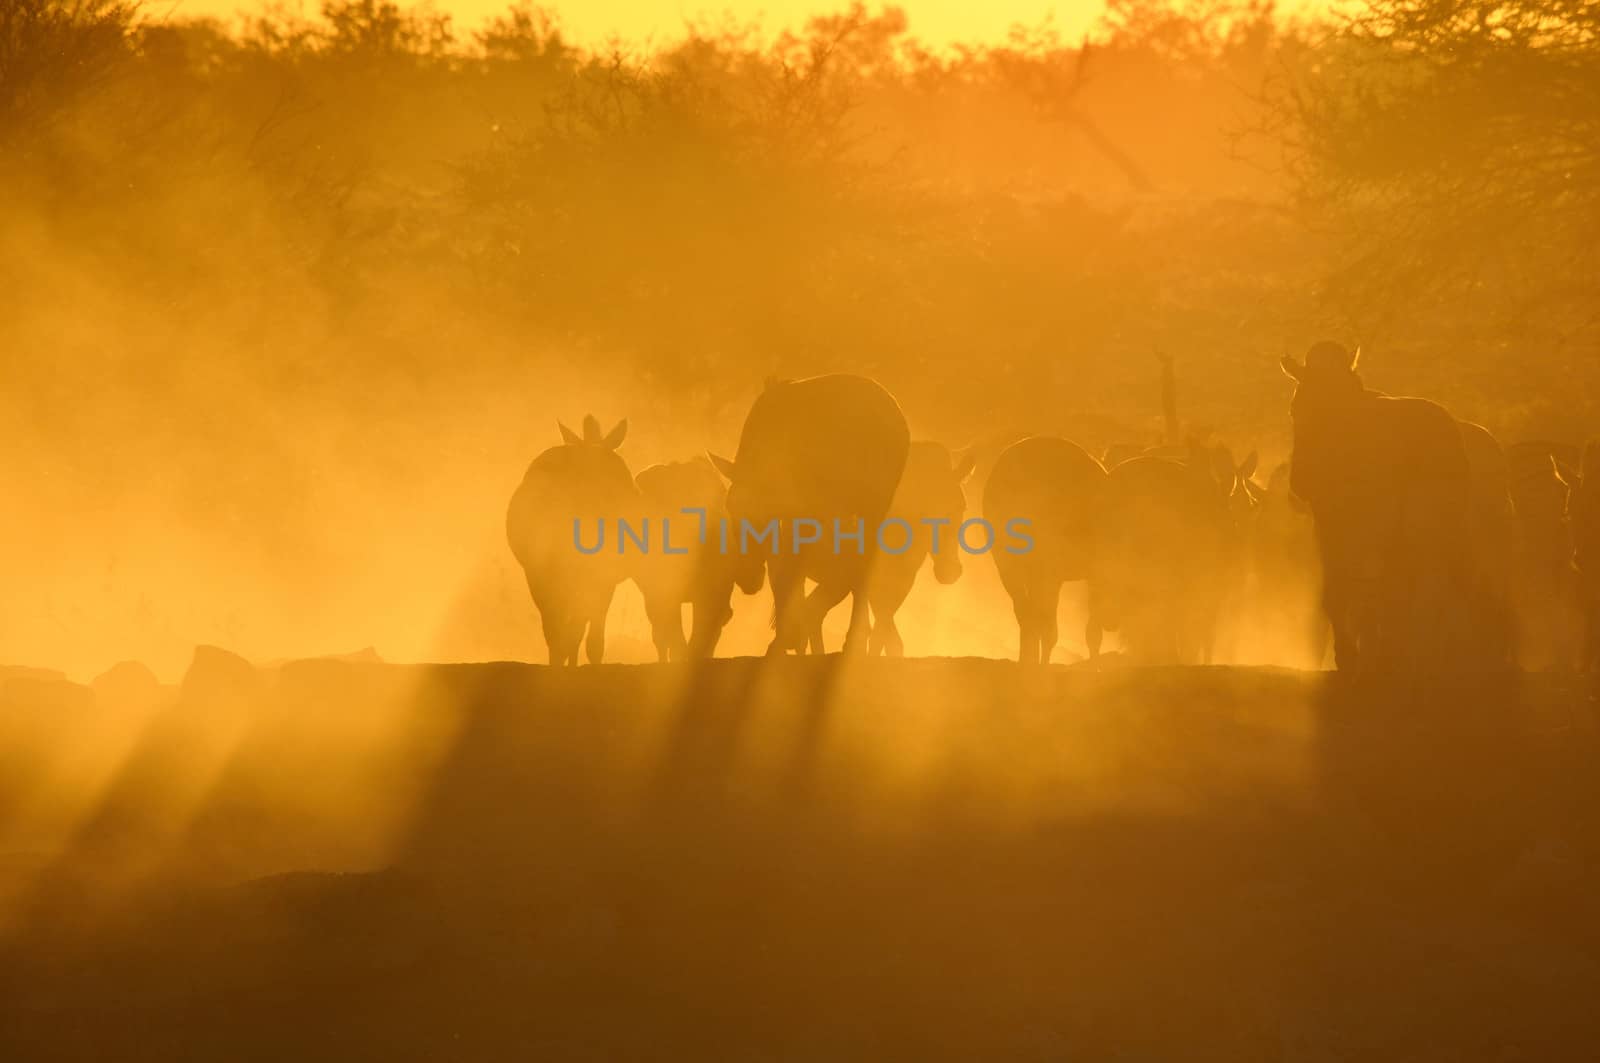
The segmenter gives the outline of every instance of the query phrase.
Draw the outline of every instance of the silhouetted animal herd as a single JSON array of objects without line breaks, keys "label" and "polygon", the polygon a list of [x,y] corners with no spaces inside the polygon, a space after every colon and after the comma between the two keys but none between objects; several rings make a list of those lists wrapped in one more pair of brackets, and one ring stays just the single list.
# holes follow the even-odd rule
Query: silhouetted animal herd
[{"label": "silhouetted animal herd", "polygon": [[[1254,453],[1236,464],[1227,448],[1178,437],[1170,360],[1162,366],[1167,442],[1155,447],[1113,446],[1099,459],[1064,437],[1034,436],[1011,441],[989,465],[978,516],[968,519],[963,484],[975,470],[975,455],[912,439],[897,401],[874,380],[843,374],[768,383],[747,417],[734,459],[707,456],[648,468],[633,477],[618,453],[627,422],[605,433],[592,416],[532,462],[508,509],[507,535],[539,612],[551,663],[576,664],[581,641],[591,663],[603,658],[606,616],[617,585],[632,578],[642,593],[660,661],[711,656],[731,615],[733,590],[755,595],[770,579],[774,636],[768,652],[823,653],[822,621],[847,595],[851,600],[846,652],[903,655],[895,618],[926,561],[941,585],[960,578],[963,555],[988,554],[1013,605],[1021,662],[1047,663],[1058,642],[1058,605],[1063,584],[1081,581],[1087,589],[1086,646],[1099,657],[1105,632],[1116,632],[1131,659],[1157,663],[1211,663],[1246,617],[1257,630],[1297,636],[1316,664],[1330,651],[1339,670],[1410,674],[1489,667],[1600,669],[1600,440],[1578,448],[1537,441],[1503,448],[1488,431],[1423,398],[1390,397],[1363,386],[1356,353],[1328,340],[1281,367],[1294,380],[1292,457],[1260,483]],[[684,604],[691,606],[692,630],[683,632]]]}]

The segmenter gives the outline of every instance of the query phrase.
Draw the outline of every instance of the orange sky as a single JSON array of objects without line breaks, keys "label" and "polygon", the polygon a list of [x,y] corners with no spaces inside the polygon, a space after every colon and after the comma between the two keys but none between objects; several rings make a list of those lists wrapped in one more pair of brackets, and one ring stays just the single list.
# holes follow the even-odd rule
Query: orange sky
[{"label": "orange sky", "polygon": [[[849,0],[574,0],[557,0],[541,5],[556,11],[570,35],[584,42],[595,42],[615,33],[635,40],[655,36],[675,37],[686,20],[725,12],[740,22],[756,20],[769,29],[799,24],[812,14],[845,9]],[[1103,0],[901,0],[897,5],[907,12],[914,35],[937,46],[957,41],[992,42],[1004,39],[1009,29],[1018,23],[1036,28],[1049,18],[1065,38],[1077,37],[1093,24],[1103,9]],[[149,16],[169,12],[174,16],[226,16],[261,6],[254,0],[159,0],[144,7]],[[512,0],[434,0],[433,6],[469,27],[510,6]],[[283,7],[310,15],[320,9],[320,0],[285,0]]]}]

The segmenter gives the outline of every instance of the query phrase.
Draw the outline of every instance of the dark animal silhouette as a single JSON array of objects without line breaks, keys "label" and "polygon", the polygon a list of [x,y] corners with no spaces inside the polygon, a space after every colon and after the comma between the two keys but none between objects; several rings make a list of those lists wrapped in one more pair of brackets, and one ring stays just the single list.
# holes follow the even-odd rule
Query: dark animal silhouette
[{"label": "dark animal silhouette", "polygon": [[1509,463],[1502,446],[1486,428],[1471,422],[1458,423],[1470,473],[1470,534],[1475,585],[1482,600],[1480,607],[1486,645],[1498,650],[1504,663],[1514,665],[1514,624],[1512,603],[1514,507],[1511,496]]},{"label": "dark animal silhouette", "polygon": [[1571,668],[1577,659],[1582,626],[1577,575],[1572,563],[1573,539],[1567,512],[1568,479],[1577,479],[1580,458],[1578,447],[1545,441],[1523,441],[1507,447],[1511,497],[1514,509],[1512,590],[1518,664],[1530,670]]},{"label": "dark animal silhouette", "polygon": [[[1196,483],[1203,485],[1224,503],[1227,528],[1215,563],[1219,564],[1217,614],[1218,624],[1209,641],[1214,645],[1224,641],[1235,649],[1241,637],[1249,597],[1248,582],[1250,574],[1249,539],[1260,488],[1252,480],[1259,458],[1254,450],[1237,464],[1229,447],[1208,442],[1204,431],[1195,431],[1185,444],[1166,443],[1140,449],[1121,444],[1107,449],[1105,465],[1109,474],[1133,460],[1161,460],[1187,467],[1196,474]],[[1177,413],[1170,380],[1170,359],[1163,362],[1163,399],[1169,436],[1177,431]],[[1090,638],[1097,640],[1101,630],[1092,623],[1089,628]],[[1091,655],[1098,656],[1097,642],[1091,646]]]},{"label": "dark animal silhouette", "polygon": [[1222,505],[1222,536],[1218,548],[1217,619],[1211,640],[1213,649],[1204,657],[1209,664],[1221,650],[1224,654],[1236,654],[1243,634],[1250,597],[1248,584],[1251,573],[1251,544],[1256,513],[1263,488],[1252,480],[1258,465],[1258,453],[1253,450],[1237,463],[1230,448],[1222,444],[1208,444],[1198,435],[1189,445],[1187,456],[1181,461],[1195,470],[1209,472],[1209,486]]},{"label": "dark animal silhouette", "polygon": [[[865,592],[880,523],[888,511],[905,466],[910,440],[905,418],[894,398],[877,382],[857,375],[838,374],[771,383],[751,407],[734,460],[712,456],[730,483],[727,504],[731,519],[762,529],[770,522],[778,522],[778,540],[766,555],[774,599],[775,638],[768,652],[804,652],[828,612],[847,595],[853,597],[846,651],[866,652],[870,618]],[[844,533],[862,532],[862,541],[842,540],[835,551],[835,521]],[[796,546],[796,541],[814,533],[819,541]],[[808,596],[804,591],[807,578],[818,584]]]},{"label": "dark animal silhouette", "polygon": [[1103,502],[1095,518],[1094,549],[1090,580],[1088,643],[1092,658],[1099,655],[1101,631],[1121,631],[1132,657],[1154,663],[1209,663],[1212,658],[1219,608],[1230,573],[1227,554],[1232,530],[1227,500],[1206,462],[1186,463],[1142,455],[1109,470]]},{"label": "dark animal silhouette", "polygon": [[1124,442],[1108,445],[1102,452],[1100,461],[1105,469],[1111,469],[1131,459],[1145,455],[1155,450],[1164,449],[1163,445],[1152,446],[1143,444]]},{"label": "dark animal silhouette", "polygon": [[[746,594],[756,594],[764,584],[765,562],[759,554],[740,554],[736,547],[722,550],[722,522],[727,519],[725,483],[708,459],[702,457],[693,460],[654,465],[640,471],[635,481],[653,537],[649,553],[635,560],[632,575],[641,592],[659,661],[711,657],[723,630],[733,614],[731,598],[735,585]],[[692,629],[685,639],[682,606],[692,607]],[[703,514],[685,513],[684,508],[702,509]]]},{"label": "dark animal silhouette", "polygon": [[606,617],[617,584],[625,578],[627,560],[608,537],[597,552],[588,555],[578,549],[574,537],[581,532],[585,547],[594,546],[593,536],[615,533],[617,520],[638,515],[638,495],[626,464],[615,452],[626,434],[626,420],[604,435],[593,415],[585,417],[583,437],[560,425],[564,443],[543,452],[531,463],[507,510],[506,525],[509,546],[522,568],[540,618],[551,664],[576,665],[581,640],[590,663],[601,663],[604,654]]},{"label": "dark animal silhouette", "polygon": [[[893,553],[901,544],[900,538],[886,542],[890,549],[879,551],[870,570],[868,596],[873,620],[868,652],[897,657],[904,655],[904,643],[895,624],[895,615],[908,596],[923,565],[931,554],[934,577],[941,584],[952,584],[962,575],[961,550],[956,537],[966,509],[962,485],[974,469],[974,459],[970,452],[954,459],[946,447],[934,442],[917,441],[910,445],[905,469],[886,519],[901,519],[912,531],[910,542],[902,553]],[[939,529],[939,550],[933,551],[934,527],[924,522],[933,517],[948,522]],[[904,537],[899,526],[888,535]]]},{"label": "dark animal silhouette", "polygon": [[1253,477],[1257,464],[1257,454],[1253,450],[1241,461],[1235,462],[1232,450],[1225,445],[1211,442],[1211,430],[1195,426],[1190,426],[1185,439],[1178,407],[1175,359],[1158,351],[1156,357],[1160,366],[1160,392],[1163,432],[1161,443],[1149,446],[1126,443],[1111,444],[1102,454],[1102,463],[1108,472],[1125,462],[1138,457],[1162,458],[1194,467],[1209,469],[1219,492],[1225,498],[1242,535],[1249,521],[1249,515],[1255,504]]},{"label": "dark animal silhouette", "polygon": [[1579,663],[1583,671],[1600,673],[1600,440],[1593,440],[1585,447],[1578,476],[1565,475],[1570,490],[1567,505],[1574,546],[1573,558],[1584,622],[1584,631]]},{"label": "dark animal silhouette", "polygon": [[1266,484],[1255,489],[1256,502],[1249,538],[1253,618],[1263,639],[1272,644],[1277,658],[1319,668],[1327,655],[1330,627],[1319,600],[1323,581],[1315,528],[1308,506],[1290,491],[1291,467],[1286,461],[1275,467]]},{"label": "dark animal silhouette", "polygon": [[1047,664],[1058,640],[1057,612],[1062,583],[1089,578],[1095,516],[1101,507],[1106,486],[1106,469],[1079,445],[1058,437],[1029,437],[1010,445],[996,461],[983,490],[982,513],[1002,538],[1013,520],[1027,521],[1033,547],[1015,554],[1002,544],[991,551],[1001,580],[1012,601],[1019,628],[1019,662]]},{"label": "dark animal silhouette", "polygon": [[1294,437],[1291,490],[1309,503],[1315,520],[1324,576],[1324,605],[1334,630],[1336,664],[1340,669],[1429,671],[1473,657],[1469,632],[1476,605],[1470,527],[1471,473],[1460,428],[1443,406],[1424,399],[1391,397],[1367,390],[1357,372],[1358,356],[1328,340],[1312,346],[1303,364],[1285,356],[1281,366],[1298,384],[1291,403]]}]

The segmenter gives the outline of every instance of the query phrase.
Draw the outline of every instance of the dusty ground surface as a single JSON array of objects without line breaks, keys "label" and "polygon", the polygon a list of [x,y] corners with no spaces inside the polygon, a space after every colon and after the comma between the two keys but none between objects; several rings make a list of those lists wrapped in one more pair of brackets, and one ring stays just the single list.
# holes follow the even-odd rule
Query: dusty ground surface
[{"label": "dusty ground surface", "polygon": [[1387,691],[1325,675],[1256,670],[1034,670],[983,660],[728,659],[703,667],[615,666],[560,672],[524,665],[420,666],[305,661],[267,670],[203,649],[180,688],[128,680],[92,690],[21,670],[0,674],[0,1059],[1485,1060],[1582,1060],[1600,1043],[1600,753],[1590,692],[1570,678],[1465,679],[1426,691]]}]

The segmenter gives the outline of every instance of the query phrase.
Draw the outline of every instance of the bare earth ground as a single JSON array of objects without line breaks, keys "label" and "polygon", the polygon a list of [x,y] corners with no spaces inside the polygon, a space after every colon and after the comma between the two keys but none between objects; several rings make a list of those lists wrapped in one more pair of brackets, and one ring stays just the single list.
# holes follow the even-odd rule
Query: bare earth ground
[{"label": "bare earth ground", "polygon": [[200,650],[182,688],[87,688],[15,671],[0,679],[0,1059],[11,1060],[1572,1060],[1593,1058],[1600,1041],[1600,777],[1592,695],[1572,678],[1471,678],[1428,692],[1381,691],[1326,675],[1260,670],[1030,670],[986,660],[734,659],[701,667],[611,666],[563,672],[525,665],[418,666],[309,661],[260,670],[219,651]]}]

